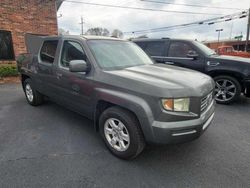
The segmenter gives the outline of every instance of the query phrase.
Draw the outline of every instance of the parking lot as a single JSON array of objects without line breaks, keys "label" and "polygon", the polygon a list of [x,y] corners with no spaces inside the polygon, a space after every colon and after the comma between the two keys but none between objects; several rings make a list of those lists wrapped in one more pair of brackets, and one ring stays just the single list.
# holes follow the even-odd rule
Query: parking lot
[{"label": "parking lot", "polygon": [[123,161],[110,154],[107,150],[99,136],[93,129],[93,122],[51,102],[38,107],[33,107],[27,104],[19,83],[9,85],[0,85],[0,187],[36,187],[40,186],[47,187],[250,187],[250,100],[242,97],[240,102],[227,106],[217,105],[214,123],[209,128],[199,139],[192,142],[178,145],[160,146],[149,146],[139,157],[132,161]]}]

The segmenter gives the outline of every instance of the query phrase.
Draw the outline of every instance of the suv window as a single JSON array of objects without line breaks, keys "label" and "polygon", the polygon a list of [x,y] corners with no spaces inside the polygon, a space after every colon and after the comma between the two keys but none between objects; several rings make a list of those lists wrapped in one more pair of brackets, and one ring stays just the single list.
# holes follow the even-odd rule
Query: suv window
[{"label": "suv window", "polygon": [[72,41],[64,41],[62,53],[61,60],[61,65],[64,67],[69,67],[69,62],[73,60],[82,60],[86,61],[86,54],[79,43]]},{"label": "suv window", "polygon": [[151,56],[162,56],[164,50],[165,44],[165,42],[161,41],[157,41],[153,42],[147,42],[145,49],[146,52]]},{"label": "suv window", "polygon": [[45,41],[43,44],[42,49],[41,47],[40,57],[43,62],[50,63],[52,64],[54,61],[57,47],[58,41],[56,40],[51,40],[49,41]]},{"label": "suv window", "polygon": [[190,51],[194,51],[192,47],[189,45],[185,43],[181,42],[171,42],[169,49],[168,56],[171,57],[187,57],[188,52]]},{"label": "suv window", "polygon": [[146,45],[146,43],[144,42],[134,42],[144,50]]}]

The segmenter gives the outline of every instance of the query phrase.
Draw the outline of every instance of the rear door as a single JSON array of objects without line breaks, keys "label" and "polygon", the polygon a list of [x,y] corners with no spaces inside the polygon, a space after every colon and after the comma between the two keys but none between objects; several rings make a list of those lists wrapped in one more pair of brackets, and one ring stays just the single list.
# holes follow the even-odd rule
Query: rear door
[{"label": "rear door", "polygon": [[[166,64],[170,64],[178,66],[195,70],[199,71],[204,72],[204,57],[194,45],[191,44],[193,43],[182,41],[171,41],[167,50],[167,57],[164,58],[164,60]],[[193,54],[197,54],[198,56],[195,58],[188,57],[188,55],[191,51]]]},{"label": "rear door", "polygon": [[55,65],[58,42],[58,40],[54,39],[50,39],[52,40],[46,40],[44,41],[40,50],[37,57],[38,61],[37,72],[37,78],[36,87],[44,94],[51,97],[56,91],[55,90],[54,85],[55,81],[54,66]]},{"label": "rear door", "polygon": [[160,63],[164,63],[163,57],[164,55],[165,50],[166,52],[166,41],[164,40],[157,40],[155,41],[151,41],[137,42],[138,45],[150,56],[156,61],[154,62]]}]

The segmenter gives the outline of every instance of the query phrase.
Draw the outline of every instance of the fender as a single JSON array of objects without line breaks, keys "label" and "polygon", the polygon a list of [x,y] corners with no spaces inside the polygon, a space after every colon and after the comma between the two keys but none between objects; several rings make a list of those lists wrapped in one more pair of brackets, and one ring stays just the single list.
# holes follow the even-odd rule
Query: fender
[{"label": "fender", "polygon": [[[98,101],[102,100],[122,107],[129,110],[134,113],[137,117],[140,123],[144,135],[148,135],[145,137],[149,140],[153,139],[154,137],[153,131],[151,126],[154,118],[153,119],[153,114],[150,107],[147,102],[143,99],[137,96],[126,93],[120,92],[122,91],[117,91],[101,88],[97,88],[96,91],[96,102],[95,107],[97,107]],[[94,115],[94,119],[96,122],[96,111]],[[95,126],[97,125],[95,121]]]},{"label": "fender", "polygon": [[245,76],[244,73],[237,72],[232,70],[233,71],[223,70],[225,69],[222,69],[218,70],[210,70],[207,74],[211,76],[212,77],[214,77],[220,75],[226,75],[234,77],[239,81],[241,82]]}]

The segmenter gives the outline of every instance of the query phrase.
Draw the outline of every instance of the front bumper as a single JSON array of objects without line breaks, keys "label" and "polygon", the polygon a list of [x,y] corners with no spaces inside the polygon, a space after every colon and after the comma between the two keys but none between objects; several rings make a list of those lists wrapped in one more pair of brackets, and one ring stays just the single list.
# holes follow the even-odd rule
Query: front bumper
[{"label": "front bumper", "polygon": [[152,125],[152,129],[154,137],[153,142],[159,144],[164,144],[181,143],[190,141],[195,139],[199,137],[207,128],[212,122],[212,121],[214,117],[215,105],[215,101],[213,101],[205,111],[201,114],[200,118],[192,120],[181,121],[175,122],[164,122],[154,121]]}]

